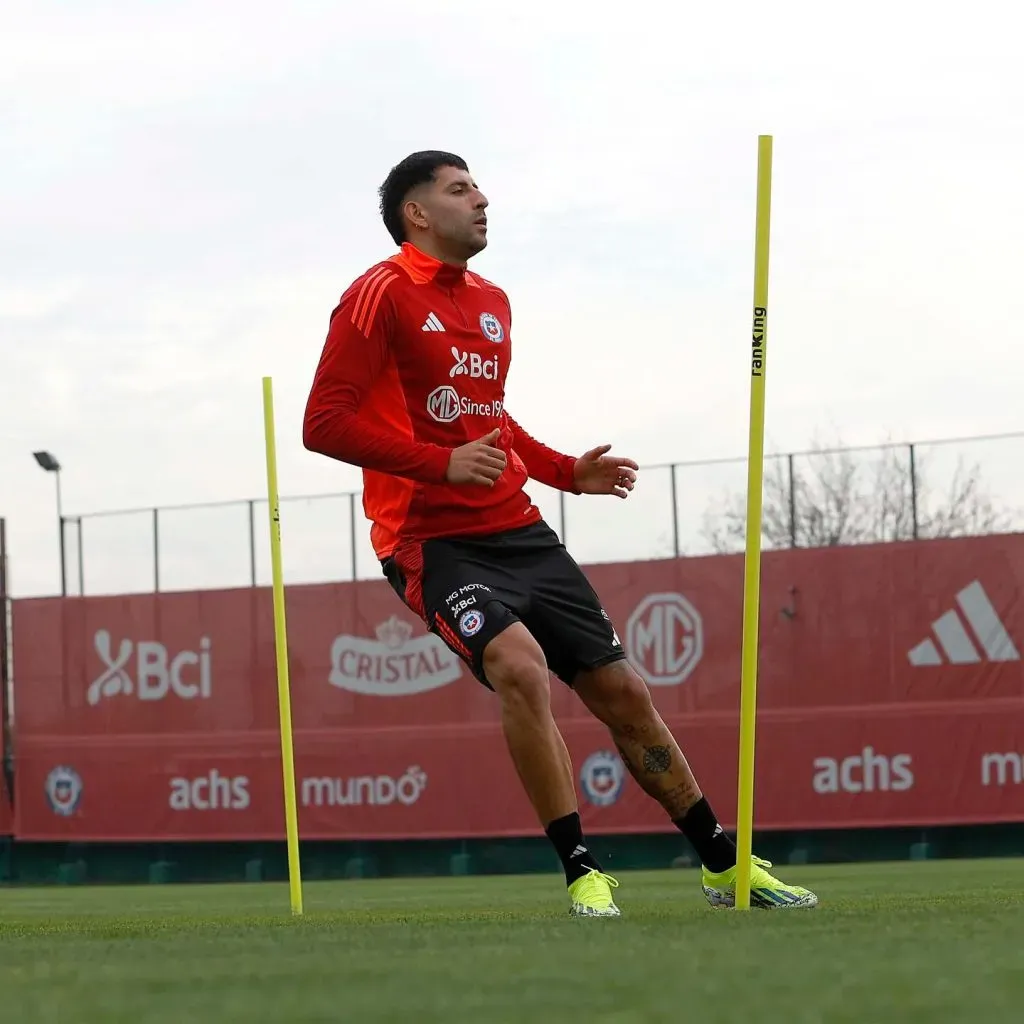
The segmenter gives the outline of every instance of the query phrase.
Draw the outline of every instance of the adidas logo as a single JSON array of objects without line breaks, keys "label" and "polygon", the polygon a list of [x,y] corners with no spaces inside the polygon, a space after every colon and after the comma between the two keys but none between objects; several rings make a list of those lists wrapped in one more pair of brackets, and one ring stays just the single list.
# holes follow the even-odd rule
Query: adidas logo
[{"label": "adidas logo", "polygon": [[[983,660],[975,641],[980,645],[986,659],[991,662],[1012,662],[1021,660],[1019,653],[980,582],[976,580],[956,594],[956,600],[963,617],[954,609],[950,609],[933,622],[932,627],[939,646],[930,638],[924,639],[907,653],[911,665],[918,667],[937,666],[947,662],[956,665],[976,664]],[[964,619],[973,632],[974,638],[968,632]]]},{"label": "adidas logo", "polygon": [[582,856],[588,852],[586,847],[581,845],[577,845],[571,855],[570,854],[571,858]]},{"label": "adidas logo", "polygon": [[425,332],[428,331],[434,331],[443,332],[446,330],[444,326],[437,316],[432,311],[428,316],[421,330]]}]

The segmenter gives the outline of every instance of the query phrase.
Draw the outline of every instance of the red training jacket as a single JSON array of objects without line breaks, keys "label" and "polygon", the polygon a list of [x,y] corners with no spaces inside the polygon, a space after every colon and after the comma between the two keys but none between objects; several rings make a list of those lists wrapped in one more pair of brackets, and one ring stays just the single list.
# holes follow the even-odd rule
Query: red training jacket
[{"label": "red training jacket", "polygon": [[[303,441],[305,448],[364,469],[363,508],[372,523],[371,541],[379,559],[389,557],[400,543],[464,534],[485,534],[537,522],[541,515],[523,489],[528,477],[559,490],[574,491],[574,458],[554,451],[528,435],[504,409],[504,385],[511,358],[511,309],[504,291],[473,273],[438,261],[406,242],[399,253],[370,269],[350,286],[335,309],[304,414]],[[446,476],[451,450],[486,434],[497,427],[502,429],[496,446],[506,451],[507,467],[493,487],[448,484]]]}]

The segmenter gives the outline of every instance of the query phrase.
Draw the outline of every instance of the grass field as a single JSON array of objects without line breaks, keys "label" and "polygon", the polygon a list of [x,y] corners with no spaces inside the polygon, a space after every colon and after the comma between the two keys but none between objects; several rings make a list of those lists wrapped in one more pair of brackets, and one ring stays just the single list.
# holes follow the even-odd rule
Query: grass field
[{"label": "grass field", "polygon": [[872,1022],[1021,1021],[1024,1015],[1024,859],[911,863],[787,869],[783,876],[807,882],[823,900],[816,910],[785,912],[713,911],[704,903],[694,871],[622,873],[617,897],[625,917],[617,920],[569,920],[560,879],[550,876],[368,881],[306,884],[304,919],[290,918],[286,885],[0,890],[0,1020],[84,1024],[232,1022],[508,1022],[758,1022]]}]

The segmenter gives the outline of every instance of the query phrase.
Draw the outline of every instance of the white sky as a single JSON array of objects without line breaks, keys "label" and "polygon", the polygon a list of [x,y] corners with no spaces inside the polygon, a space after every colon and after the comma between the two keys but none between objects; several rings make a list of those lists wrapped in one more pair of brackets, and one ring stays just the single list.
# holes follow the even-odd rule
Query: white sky
[{"label": "white sky", "polygon": [[[302,450],[300,418],[331,308],[349,281],[393,249],[377,215],[375,189],[393,163],[416,148],[449,148],[465,156],[491,202],[490,247],[473,266],[509,291],[515,319],[509,410],[542,440],[569,452],[607,441],[644,463],[745,454],[757,133],[775,135],[768,415],[769,450],[805,448],[817,432],[852,443],[1020,430],[1024,351],[1020,339],[1019,283],[1024,273],[1024,82],[1011,4],[976,2],[945,14],[923,3],[633,3],[603,12],[593,3],[522,0],[250,3],[7,0],[0,37],[0,515],[7,516],[14,594],[54,593],[58,584],[53,480],[34,465],[31,450],[47,447],[60,457],[66,513],[253,497],[265,494],[260,376],[274,375],[282,493],[334,492],[358,486],[357,472]],[[169,515],[160,528],[164,586],[245,585],[248,574],[247,512]],[[572,499],[568,542],[580,560],[661,553],[670,528],[665,477],[650,473],[632,501]],[[290,580],[338,578],[348,572],[346,505],[284,506],[286,572]],[[151,587],[150,518],[85,523],[86,592]],[[688,547],[710,491],[745,480],[742,466],[678,475]],[[1003,451],[997,486],[1013,489],[1024,441]],[[257,518],[261,582],[266,580],[264,509]],[[361,539],[362,571],[373,572]]]}]

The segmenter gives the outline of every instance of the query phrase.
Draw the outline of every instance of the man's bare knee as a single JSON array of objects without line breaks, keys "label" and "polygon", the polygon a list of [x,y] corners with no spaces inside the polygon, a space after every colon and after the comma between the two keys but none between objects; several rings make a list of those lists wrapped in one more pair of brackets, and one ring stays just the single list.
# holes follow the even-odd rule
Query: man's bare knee
[{"label": "man's bare knee", "polygon": [[536,707],[548,707],[550,702],[550,690],[547,664],[541,647],[523,624],[517,622],[510,626],[491,641],[484,650],[483,667],[487,679],[505,703],[514,702]]},{"label": "man's bare knee", "polygon": [[620,725],[642,722],[655,713],[649,689],[644,681],[626,660],[621,660],[596,669],[588,670],[580,673],[574,683],[574,690],[592,714],[605,724],[614,727]]}]

